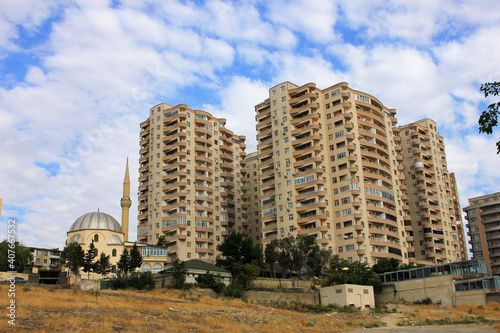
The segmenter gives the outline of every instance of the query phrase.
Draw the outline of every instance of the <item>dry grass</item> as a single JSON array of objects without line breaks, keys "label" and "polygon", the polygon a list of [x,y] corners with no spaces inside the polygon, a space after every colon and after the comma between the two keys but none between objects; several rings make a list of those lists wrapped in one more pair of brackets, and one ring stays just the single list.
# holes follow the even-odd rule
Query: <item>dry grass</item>
[{"label": "dry grass", "polygon": [[[327,330],[332,331],[361,328],[367,323],[376,323],[378,319],[369,315],[341,314],[328,316],[324,314],[304,313],[279,309],[243,301],[238,299],[214,298],[204,295],[201,291],[184,292],[173,290],[155,290],[150,292],[130,291],[108,291],[97,293],[90,293],[58,288],[54,286],[30,286],[18,286],[16,292],[16,327],[35,332],[73,331],[88,332],[135,332],[139,331],[154,332],[180,332],[184,331],[203,332],[268,332],[286,329],[291,332],[319,332]],[[7,324],[7,319],[3,313],[0,325],[0,331],[7,331],[11,326]],[[6,294],[7,286],[0,285],[0,294]],[[0,306],[7,306],[6,301],[2,298]]]},{"label": "dry grass", "polygon": [[[237,299],[213,298],[203,294],[200,290],[187,292],[160,289],[148,292],[134,291],[108,291],[93,293],[58,288],[54,286],[30,286],[17,286],[16,295],[16,327],[32,332],[57,332],[61,331],[100,332],[181,332],[185,331],[202,332],[271,332],[276,331],[303,332],[341,331],[358,329],[375,324],[381,326],[387,314],[376,314],[368,312],[356,313],[322,313],[302,312],[280,309]],[[402,316],[412,316],[414,320],[439,319],[471,315],[495,319],[499,318],[498,304],[487,304],[483,308],[462,306],[454,308],[442,308],[430,305],[417,306],[418,311],[406,311]],[[5,314],[1,314],[0,331],[10,330]],[[7,295],[7,285],[0,285],[0,294]],[[5,308],[8,300],[1,296],[0,306]]]}]

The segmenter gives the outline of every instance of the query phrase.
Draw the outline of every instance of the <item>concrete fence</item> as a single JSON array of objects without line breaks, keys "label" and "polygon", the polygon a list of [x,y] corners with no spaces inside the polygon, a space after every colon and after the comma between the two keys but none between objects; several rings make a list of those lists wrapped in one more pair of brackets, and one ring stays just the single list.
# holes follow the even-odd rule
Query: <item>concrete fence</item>
[{"label": "concrete fence", "polygon": [[264,291],[254,291],[250,290],[252,291],[247,291],[245,295],[249,299],[261,302],[295,302],[303,304],[318,305],[320,304],[320,297],[319,293],[292,293]]}]

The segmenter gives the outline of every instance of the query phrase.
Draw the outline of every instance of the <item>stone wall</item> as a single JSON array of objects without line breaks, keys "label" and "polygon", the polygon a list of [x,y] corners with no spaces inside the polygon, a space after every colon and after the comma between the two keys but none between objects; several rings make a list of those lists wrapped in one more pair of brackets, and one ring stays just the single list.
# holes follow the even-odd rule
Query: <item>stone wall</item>
[{"label": "stone wall", "polygon": [[305,304],[316,305],[320,305],[320,298],[319,293],[288,293],[282,292],[260,291],[247,291],[245,295],[249,299],[261,302],[295,302]]},{"label": "stone wall", "polygon": [[252,288],[259,289],[259,288],[266,289],[311,289],[311,281],[307,280],[289,279],[279,279],[267,278],[257,277],[252,283]]},{"label": "stone wall", "polygon": [[73,287],[79,290],[84,291],[96,291],[100,290],[101,281],[99,280],[91,280],[81,279],[73,285]]}]

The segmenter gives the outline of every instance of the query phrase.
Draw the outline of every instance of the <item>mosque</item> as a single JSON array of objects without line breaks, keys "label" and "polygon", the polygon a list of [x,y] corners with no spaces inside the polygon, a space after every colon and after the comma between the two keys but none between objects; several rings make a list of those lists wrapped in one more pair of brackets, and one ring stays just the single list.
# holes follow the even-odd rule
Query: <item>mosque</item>
[{"label": "mosque", "polygon": [[121,200],[122,213],[121,224],[112,216],[101,211],[87,213],[76,219],[67,233],[67,243],[79,243],[86,252],[90,244],[93,240],[99,257],[102,252],[110,256],[110,260],[112,267],[112,273],[116,273],[117,269],[117,264],[125,247],[130,252],[135,243],[141,249],[143,260],[140,270],[145,271],[160,272],[166,264],[166,248],[132,242],[128,240],[129,232],[129,210],[131,206],[130,191],[130,179],[128,161],[127,159],[123,188],[123,196]]}]

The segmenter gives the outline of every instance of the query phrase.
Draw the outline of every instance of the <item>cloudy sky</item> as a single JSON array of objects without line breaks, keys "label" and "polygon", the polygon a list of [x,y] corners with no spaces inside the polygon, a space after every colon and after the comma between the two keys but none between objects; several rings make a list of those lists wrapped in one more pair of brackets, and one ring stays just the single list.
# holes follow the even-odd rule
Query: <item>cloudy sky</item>
[{"label": "cloudy sky", "polygon": [[[17,217],[19,241],[31,246],[63,248],[69,226],[82,214],[99,209],[120,219],[120,201],[126,158],[130,158],[132,189],[137,189],[139,123],[147,118],[149,108],[161,102],[176,105],[181,103],[228,119],[228,128],[247,137],[247,153],[255,150],[254,106],[268,97],[268,88],[287,80],[298,85],[314,81],[321,89],[345,80],[353,88],[374,95],[388,107],[396,109],[400,125],[428,117],[436,121],[445,140],[449,169],[457,175],[462,207],[466,206],[468,198],[500,190],[500,156],[496,155],[495,142],[500,135],[498,128],[492,136],[478,135],[477,120],[489,101],[479,92],[480,83],[500,80],[500,2],[493,0],[432,0],[410,1],[358,0],[343,1],[323,0],[275,0],[209,1],[143,0],[106,1],[84,0],[1,0],[0,6],[0,197],[4,199],[0,227],[6,236],[8,217]],[[137,195],[132,190],[131,239],[136,238]]]}]

